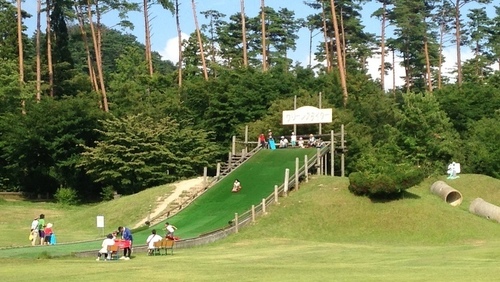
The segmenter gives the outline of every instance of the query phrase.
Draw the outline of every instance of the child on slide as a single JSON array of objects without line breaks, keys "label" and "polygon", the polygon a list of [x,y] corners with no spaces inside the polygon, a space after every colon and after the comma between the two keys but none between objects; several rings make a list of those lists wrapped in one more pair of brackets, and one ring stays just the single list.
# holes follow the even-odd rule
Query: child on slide
[{"label": "child on slide", "polygon": [[233,184],[232,192],[235,193],[235,192],[239,192],[241,189],[241,184],[238,179],[236,179]]}]

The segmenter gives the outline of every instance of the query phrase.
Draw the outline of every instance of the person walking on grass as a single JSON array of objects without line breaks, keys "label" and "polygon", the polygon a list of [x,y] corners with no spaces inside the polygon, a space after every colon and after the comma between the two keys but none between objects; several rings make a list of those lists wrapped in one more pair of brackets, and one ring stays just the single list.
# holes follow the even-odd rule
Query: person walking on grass
[{"label": "person walking on grass", "polygon": [[120,233],[123,240],[130,241],[130,244],[126,247],[124,249],[124,253],[122,257],[120,257],[120,259],[129,260],[131,255],[131,250],[133,242],[133,237],[131,232],[129,228],[121,226],[118,227],[118,232]]}]

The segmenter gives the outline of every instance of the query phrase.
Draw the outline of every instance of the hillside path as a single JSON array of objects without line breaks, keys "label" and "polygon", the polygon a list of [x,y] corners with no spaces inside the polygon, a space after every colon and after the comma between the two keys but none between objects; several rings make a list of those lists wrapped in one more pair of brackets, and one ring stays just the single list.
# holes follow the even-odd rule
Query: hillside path
[{"label": "hillside path", "polygon": [[184,180],[173,184],[175,187],[174,191],[160,203],[152,210],[151,214],[138,222],[133,228],[137,228],[143,225],[149,219],[155,218],[157,216],[167,208],[169,204],[176,200],[184,191],[187,191],[194,187],[202,185],[204,177],[198,177],[192,179]]}]

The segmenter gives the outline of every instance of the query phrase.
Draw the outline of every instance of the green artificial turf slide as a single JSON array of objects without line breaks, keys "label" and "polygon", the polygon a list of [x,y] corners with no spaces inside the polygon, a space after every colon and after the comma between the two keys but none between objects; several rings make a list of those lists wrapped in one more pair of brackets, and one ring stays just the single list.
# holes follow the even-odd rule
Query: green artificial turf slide
[{"label": "green artificial turf slide", "polygon": [[[281,150],[262,150],[255,155],[211,188],[204,194],[197,199],[189,206],[178,214],[167,220],[177,227],[176,236],[183,238],[190,238],[199,236],[201,234],[221,228],[229,224],[227,222],[233,219],[235,213],[242,213],[250,209],[252,205],[257,205],[261,203],[262,199],[268,197],[274,190],[275,185],[280,186],[284,181],[285,169],[290,168],[290,176],[295,172],[295,160],[299,157],[299,165],[303,167],[304,161],[304,157],[307,153],[309,159],[316,153],[316,149],[283,149]],[[241,182],[242,189],[237,193],[231,193],[232,185],[236,178]],[[148,236],[150,231],[144,231],[133,236],[142,238]],[[164,222],[152,228],[162,229]]]}]

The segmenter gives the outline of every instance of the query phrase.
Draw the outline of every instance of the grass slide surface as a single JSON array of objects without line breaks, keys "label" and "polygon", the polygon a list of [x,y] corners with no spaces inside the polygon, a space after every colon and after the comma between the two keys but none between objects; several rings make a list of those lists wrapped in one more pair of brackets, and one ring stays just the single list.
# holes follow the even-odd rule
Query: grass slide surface
[{"label": "grass slide surface", "polygon": [[[295,160],[298,156],[301,167],[304,162],[304,155],[312,156],[316,153],[316,149],[288,149],[286,150],[263,150],[259,152],[242,165],[211,188],[178,214],[167,220],[179,228],[175,235],[184,238],[191,238],[199,235],[225,226],[234,217],[234,213],[242,213],[250,209],[253,204],[257,205],[264,198],[270,195],[274,189],[274,185],[282,185],[286,168],[290,168],[290,174],[294,174]],[[53,256],[67,255],[75,252],[99,249],[102,239],[85,242],[44,246],[11,248],[0,250],[0,257],[38,257],[45,252]],[[72,211],[65,220],[70,221],[62,225],[68,225],[76,221],[73,231],[75,238],[84,231],[77,225],[95,226],[95,214],[103,214],[107,210],[116,210],[114,200],[96,208],[89,208],[95,212],[89,213],[88,209]],[[136,245],[143,245],[153,228],[157,229],[159,234],[163,235],[163,222],[146,230],[134,233],[134,240]],[[123,211],[129,214],[135,213],[140,209],[144,209],[144,205],[135,206],[133,196],[129,196],[119,200],[128,202]],[[237,177],[242,184],[242,190],[237,193],[231,193],[232,184]],[[43,211],[53,216],[58,210],[54,209]],[[22,214],[17,208],[15,214]],[[107,215],[106,220],[111,217]],[[116,219],[109,219],[116,222]]]},{"label": "grass slide surface", "polygon": [[[178,214],[167,220],[178,228],[175,234],[181,238],[190,238],[199,236],[201,234],[221,228],[227,225],[230,220],[234,218],[235,213],[241,214],[250,209],[252,205],[258,205],[262,200],[270,195],[274,190],[275,185],[281,185],[284,181],[285,168],[290,168],[290,176],[295,172],[295,159],[299,157],[299,164],[301,167],[304,163],[304,156],[307,154],[309,158],[316,153],[316,149],[287,149],[285,150],[262,150],[255,155],[246,162],[216,184],[196,200],[189,206]],[[239,179],[241,183],[242,189],[237,193],[231,193],[232,186],[235,179]],[[145,240],[150,231],[139,232],[135,237]],[[152,228],[162,229],[164,222]]]}]

